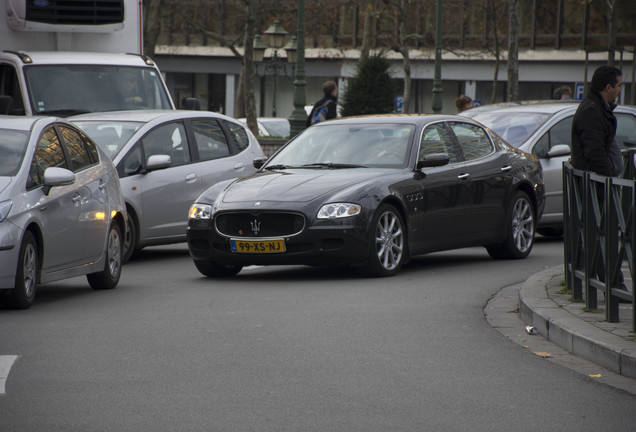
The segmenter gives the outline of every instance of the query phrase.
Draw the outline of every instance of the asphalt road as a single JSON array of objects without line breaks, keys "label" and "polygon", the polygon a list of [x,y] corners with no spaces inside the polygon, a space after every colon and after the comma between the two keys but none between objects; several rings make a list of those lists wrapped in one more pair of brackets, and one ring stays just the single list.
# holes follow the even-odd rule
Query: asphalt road
[{"label": "asphalt road", "polygon": [[530,258],[519,261],[493,261],[481,247],[417,257],[394,279],[362,279],[346,268],[277,267],[244,269],[235,279],[213,280],[199,276],[184,246],[149,248],[125,266],[120,284],[114,291],[92,292],[83,278],[41,286],[34,306],[28,311],[0,310],[0,356],[18,356],[7,377],[5,394],[0,396],[0,431],[348,431],[545,431],[634,430],[636,397],[541,358],[506,339],[485,321],[483,307],[500,288],[517,283],[546,267],[562,263],[562,241],[539,239]]}]

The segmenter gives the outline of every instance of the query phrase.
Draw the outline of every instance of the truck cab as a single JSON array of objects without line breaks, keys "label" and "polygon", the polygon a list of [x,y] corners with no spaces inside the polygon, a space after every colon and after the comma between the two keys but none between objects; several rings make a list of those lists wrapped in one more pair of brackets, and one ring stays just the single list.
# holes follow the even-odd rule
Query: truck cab
[{"label": "truck cab", "polygon": [[67,2],[59,0],[36,1],[18,0],[0,0],[5,17],[0,17],[0,114],[17,115],[53,115],[62,117],[89,112],[144,109],[174,109],[174,105],[159,70],[152,60],[142,54],[142,3],[137,0],[114,0],[107,2]]}]

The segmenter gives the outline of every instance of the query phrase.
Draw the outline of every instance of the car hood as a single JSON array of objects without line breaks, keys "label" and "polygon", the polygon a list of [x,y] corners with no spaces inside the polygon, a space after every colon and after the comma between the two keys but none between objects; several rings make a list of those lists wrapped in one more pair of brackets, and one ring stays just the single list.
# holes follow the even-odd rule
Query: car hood
[{"label": "car hood", "polygon": [[378,177],[381,173],[386,174],[385,170],[361,168],[332,170],[328,169],[315,170],[311,169],[303,169],[279,171],[260,172],[251,176],[240,178],[229,185],[224,191],[222,199],[223,203],[233,203],[251,201],[290,202],[308,202],[319,197]]}]

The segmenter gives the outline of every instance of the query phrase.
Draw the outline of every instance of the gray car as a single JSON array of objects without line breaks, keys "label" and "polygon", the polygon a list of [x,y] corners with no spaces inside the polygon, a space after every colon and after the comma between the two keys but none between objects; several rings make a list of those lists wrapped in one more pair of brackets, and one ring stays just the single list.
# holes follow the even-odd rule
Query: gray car
[{"label": "gray car", "polygon": [[[570,102],[531,102],[501,106],[484,106],[462,112],[461,115],[466,116],[478,121],[491,129],[513,146],[538,157],[542,163],[546,197],[546,203],[543,215],[539,222],[537,231],[543,235],[554,236],[562,236],[563,210],[562,163],[569,159],[572,121],[578,105],[577,101]],[[614,111],[618,121],[617,132],[617,141],[622,148],[636,146],[636,106],[618,106]]]},{"label": "gray car", "polygon": [[54,117],[28,117],[0,116],[0,301],[5,308],[26,309],[32,305],[38,284],[84,275],[93,289],[112,289],[119,283],[122,260],[122,248],[126,217],[125,206],[118,177],[112,162],[84,133],[72,124]]},{"label": "gray car", "polygon": [[128,213],[128,228],[124,248],[124,262],[128,261],[134,251],[147,246],[185,242],[189,208],[197,196],[212,185],[220,181],[249,174],[255,171],[253,160],[265,155],[253,134],[235,119],[214,112],[165,110],[161,111],[126,111],[86,114],[69,119],[84,130],[113,159],[119,175]]}]

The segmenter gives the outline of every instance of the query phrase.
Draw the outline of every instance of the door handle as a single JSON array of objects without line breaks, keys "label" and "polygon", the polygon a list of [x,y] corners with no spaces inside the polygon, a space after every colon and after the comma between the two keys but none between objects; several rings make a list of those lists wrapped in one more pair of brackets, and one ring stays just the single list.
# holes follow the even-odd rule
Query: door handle
[{"label": "door handle", "polygon": [[471,175],[468,173],[464,173],[459,175],[458,176],[457,178],[462,180],[467,178]]},{"label": "door handle", "polygon": [[101,192],[103,192],[105,191],[107,187],[107,183],[105,181],[101,180],[100,181],[99,186],[98,186]]},{"label": "door handle", "polygon": [[502,172],[506,172],[511,170],[512,168],[512,166],[508,165],[506,166],[505,166],[500,169]]},{"label": "door handle", "polygon": [[74,203],[78,203],[80,200],[81,202],[82,196],[78,193],[73,196],[72,200]]},{"label": "door handle", "polygon": [[191,173],[191,174],[186,175],[185,180],[187,182],[191,182],[195,180],[196,180],[197,177],[195,173]]},{"label": "door handle", "polygon": [[238,162],[234,165],[234,169],[236,170],[241,169],[245,166],[243,162]]}]

